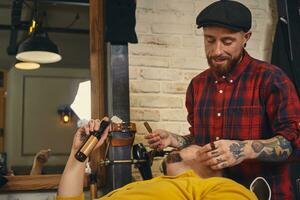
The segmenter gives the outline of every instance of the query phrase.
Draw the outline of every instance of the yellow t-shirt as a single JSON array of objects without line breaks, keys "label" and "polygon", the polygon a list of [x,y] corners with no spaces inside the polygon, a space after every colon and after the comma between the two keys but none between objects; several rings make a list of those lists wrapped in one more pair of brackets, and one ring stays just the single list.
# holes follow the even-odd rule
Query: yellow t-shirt
[{"label": "yellow t-shirt", "polygon": [[[150,180],[134,182],[126,185],[109,193],[100,199],[103,200],[150,200],[157,199],[162,200],[166,199],[179,200],[221,200],[257,200],[256,195],[243,186],[229,179],[220,177],[216,177],[205,179],[200,178],[191,170],[189,170],[177,176],[160,176]],[[56,200],[83,200],[83,194],[82,196],[69,198],[57,197]]]}]

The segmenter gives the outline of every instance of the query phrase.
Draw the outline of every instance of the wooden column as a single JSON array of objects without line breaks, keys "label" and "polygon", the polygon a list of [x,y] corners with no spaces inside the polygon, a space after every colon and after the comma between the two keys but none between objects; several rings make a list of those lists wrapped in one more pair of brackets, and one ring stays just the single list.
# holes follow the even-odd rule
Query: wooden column
[{"label": "wooden column", "polygon": [[[102,118],[105,114],[105,99],[106,95],[105,88],[105,54],[104,31],[104,0],[90,0],[90,6],[89,10],[90,14],[89,20],[90,18],[90,62],[91,84],[91,100],[92,118]],[[104,156],[106,146],[103,144],[99,151],[95,152],[91,155],[91,164],[92,170],[98,169],[98,182],[102,187],[105,183],[105,168],[100,168],[97,164]]]}]

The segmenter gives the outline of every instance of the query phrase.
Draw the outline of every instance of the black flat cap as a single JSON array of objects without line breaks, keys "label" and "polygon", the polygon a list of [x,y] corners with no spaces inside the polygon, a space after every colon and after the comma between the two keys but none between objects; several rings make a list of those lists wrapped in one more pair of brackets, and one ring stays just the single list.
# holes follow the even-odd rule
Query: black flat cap
[{"label": "black flat cap", "polygon": [[199,28],[207,26],[212,26],[212,25],[224,27],[234,31],[242,31],[247,32],[250,30],[251,26],[252,19],[250,10],[247,7],[240,3],[235,1],[225,0],[220,0],[222,1],[218,1],[211,4],[199,13],[196,20],[196,24],[197,24]]}]

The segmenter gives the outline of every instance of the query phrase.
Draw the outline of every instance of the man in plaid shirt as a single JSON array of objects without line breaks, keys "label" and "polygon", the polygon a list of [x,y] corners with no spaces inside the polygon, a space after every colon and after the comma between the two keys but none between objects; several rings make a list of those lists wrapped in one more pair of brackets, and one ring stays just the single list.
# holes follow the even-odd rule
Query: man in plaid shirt
[{"label": "man in plaid shirt", "polygon": [[186,95],[186,105],[188,112],[188,121],[190,125],[190,135],[182,136],[160,129],[154,131],[145,137],[152,148],[157,149],[162,149],[168,146],[183,148],[193,143],[204,146],[198,153],[199,162],[203,162],[215,170],[224,170],[226,176],[248,187],[251,181],[258,176],[265,177],[271,186],[273,200],[282,200],[293,199],[289,174],[289,166],[287,160],[294,150],[300,147],[300,104],[294,86],[282,70],[275,66],[253,58],[243,49],[251,36],[251,11],[242,4],[234,1],[218,1],[213,3],[200,12],[196,21],[198,28],[203,27],[205,50],[209,68],[192,79],[188,87]]}]

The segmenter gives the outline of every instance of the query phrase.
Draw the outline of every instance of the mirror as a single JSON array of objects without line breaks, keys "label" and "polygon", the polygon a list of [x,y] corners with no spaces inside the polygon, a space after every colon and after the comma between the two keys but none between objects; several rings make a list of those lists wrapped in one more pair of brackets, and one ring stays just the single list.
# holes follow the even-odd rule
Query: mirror
[{"label": "mirror", "polygon": [[[50,39],[59,47],[62,58],[60,62],[53,64],[42,64],[40,69],[29,71],[18,70],[13,67],[15,62],[14,55],[7,55],[6,49],[9,45],[10,35],[11,14],[14,1],[6,0],[0,2],[0,24],[6,24],[8,28],[0,32],[1,43],[3,47],[0,50],[0,69],[7,70],[7,90],[5,110],[0,111],[3,114],[5,123],[3,132],[4,142],[4,150],[7,154],[7,166],[12,169],[16,175],[29,175],[35,154],[42,149],[51,149],[51,154],[43,172],[46,174],[63,172],[62,171],[68,157],[73,135],[77,127],[76,123],[77,119],[74,114],[70,123],[63,123],[58,112],[59,107],[66,105],[70,105],[74,99],[79,82],[85,81],[90,79],[89,46],[88,24],[89,14],[89,7],[80,5],[42,3],[39,9],[48,13],[44,16],[43,26],[53,28],[48,31]],[[30,6],[23,5],[21,20],[29,20],[31,15]],[[27,35],[27,30],[18,32],[18,42]],[[25,1],[30,4],[30,1]]]}]

